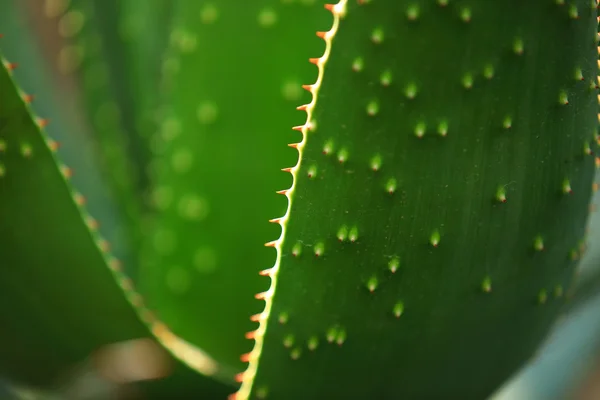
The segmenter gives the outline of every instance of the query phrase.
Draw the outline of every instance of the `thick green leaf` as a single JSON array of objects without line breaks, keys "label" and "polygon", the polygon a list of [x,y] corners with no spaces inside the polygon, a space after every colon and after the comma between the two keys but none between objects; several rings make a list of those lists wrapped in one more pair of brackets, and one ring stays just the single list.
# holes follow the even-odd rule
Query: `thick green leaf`
[{"label": "thick green leaf", "polygon": [[159,76],[161,60],[168,36],[171,2],[159,0],[141,4],[136,0],[94,2],[73,0],[59,18],[59,26],[65,45],[61,51],[63,61],[62,69],[76,77],[86,113],[86,120],[100,151],[98,152],[105,178],[110,184],[121,209],[122,218],[120,244],[124,249],[127,272],[133,275],[137,271],[134,254],[139,250],[140,226],[144,212],[143,195],[147,186],[147,171],[150,154],[150,143],[148,137],[156,130],[153,118],[158,104]]},{"label": "thick green leaf", "polygon": [[[78,364],[104,345],[135,338],[155,336],[178,355],[190,352],[185,345],[149,315],[129,287],[130,283],[121,273],[119,263],[105,250],[106,243],[94,230],[94,222],[80,204],[81,196],[73,191],[66,180],[71,171],[59,162],[54,154],[55,142],[48,138],[11,79],[12,65],[3,59],[0,71],[0,222],[0,254],[0,314],[4,323],[0,335],[0,375],[28,385],[52,387]],[[232,391],[231,387],[199,375],[176,360],[176,369],[165,380],[141,383],[141,389],[147,398],[164,398],[165,393],[187,396],[192,393],[217,399]],[[153,328],[152,335],[134,311],[131,302],[139,308],[146,324]]]},{"label": "thick green leaf", "polygon": [[103,344],[148,335],[108,269],[98,245],[102,246],[101,239],[89,231],[82,216],[86,215],[75,202],[73,193],[65,181],[66,167],[60,167],[51,149],[54,144],[40,129],[10,78],[9,73],[4,65],[0,70],[0,219],[0,250],[2,257],[0,268],[0,311],[4,327],[1,331],[2,353],[1,367],[3,374],[36,383],[48,384],[67,367],[83,358]]},{"label": "thick green leaf", "polygon": [[255,326],[247,319],[264,306],[252,297],[269,283],[257,273],[273,265],[276,253],[262,245],[278,237],[280,228],[267,221],[284,213],[287,199],[273,193],[290,185],[290,176],[278,170],[293,164],[297,158],[296,151],[285,146],[298,137],[290,128],[303,122],[303,115],[294,107],[310,97],[302,91],[301,84],[315,77],[316,69],[307,58],[322,51],[323,45],[313,32],[327,26],[329,17],[320,1],[286,2],[271,0],[244,2],[233,0],[214,2],[186,0],[176,3],[170,53],[164,64],[166,95],[161,129],[154,139],[153,184],[152,203],[156,211],[142,256],[139,288],[153,310],[178,334],[206,351],[226,368],[241,371],[240,355],[253,345],[243,335]]},{"label": "thick green leaf", "polygon": [[54,17],[59,10],[49,7],[28,7],[28,3],[13,0],[0,3],[0,31],[6,35],[2,43],[2,50],[8,59],[17,61],[20,67],[14,71],[14,77],[24,92],[33,95],[35,100],[31,105],[33,112],[37,115],[49,116],[52,123],[45,128],[48,135],[60,143],[57,153],[60,159],[75,171],[71,184],[81,192],[85,193],[87,210],[97,219],[101,221],[100,232],[111,244],[112,252],[122,258],[126,253],[128,247],[121,238],[120,211],[99,170],[99,154],[96,141],[82,117],[80,102],[69,74],[64,74],[64,61],[69,50],[61,41]]},{"label": "thick green leaf", "polygon": [[564,302],[563,292],[570,286],[587,219],[594,172],[593,148],[597,125],[597,28],[595,4],[585,0],[568,2],[507,0],[493,2],[368,0],[347,2],[347,13],[338,26],[312,115],[318,129],[306,134],[291,196],[293,200],[271,291],[264,337],[260,335],[239,398],[265,396],[274,399],[338,398],[485,398],[529,358],[547,333]]}]

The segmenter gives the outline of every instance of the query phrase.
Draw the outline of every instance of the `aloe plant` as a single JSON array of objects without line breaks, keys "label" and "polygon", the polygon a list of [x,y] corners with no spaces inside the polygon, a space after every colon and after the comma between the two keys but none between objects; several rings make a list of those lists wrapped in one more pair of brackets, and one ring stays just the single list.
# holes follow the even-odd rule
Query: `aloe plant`
[{"label": "aloe plant", "polygon": [[[46,1],[43,12],[54,32],[54,52],[44,47],[47,63],[39,62],[39,37],[47,37],[25,21],[37,14],[16,1],[0,4],[0,49],[6,56],[0,74],[0,224],[2,316],[2,373],[17,382],[50,389],[65,371],[105,344],[137,338],[155,338],[178,365],[170,377],[146,389],[149,397],[175,393],[240,400],[260,398],[486,398],[535,354],[557,317],[597,291],[600,272],[576,283],[577,266],[584,250],[598,143],[598,26],[596,1],[341,0],[333,5],[319,0],[123,1],[88,2]],[[88,182],[101,193],[89,199],[90,209],[112,221],[107,228],[86,209],[87,194],[75,190]],[[33,77],[45,77],[33,91],[46,90],[40,101],[19,89]],[[64,143],[80,139],[90,151],[58,146],[52,128]],[[63,158],[86,166],[78,170],[65,166]],[[63,94],[66,79],[76,88]],[[39,115],[38,106],[57,115]]]}]

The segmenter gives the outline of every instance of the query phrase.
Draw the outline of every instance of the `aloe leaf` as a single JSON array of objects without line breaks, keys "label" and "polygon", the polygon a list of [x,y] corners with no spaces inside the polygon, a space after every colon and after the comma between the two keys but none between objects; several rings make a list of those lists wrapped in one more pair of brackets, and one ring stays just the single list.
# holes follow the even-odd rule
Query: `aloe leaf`
[{"label": "aloe leaf", "polygon": [[269,272],[273,285],[263,296],[267,303],[258,320],[255,349],[245,357],[250,363],[235,399],[258,398],[485,398],[532,356],[564,304],[564,292],[571,286],[586,225],[594,175],[594,142],[598,124],[597,75],[597,14],[595,2],[502,1],[498,2],[365,0],[356,2],[343,0],[333,7],[334,26],[324,37],[329,48],[318,62],[321,68],[307,112],[299,163],[292,169],[294,184],[286,194],[292,203],[281,222],[284,229],[275,266]]},{"label": "aloe leaf", "polygon": [[[48,135],[60,143],[56,155],[76,172],[71,180],[72,185],[85,194],[86,208],[94,217],[102,222],[98,229],[111,244],[112,252],[123,258],[128,249],[121,239],[119,209],[98,168],[99,153],[95,141],[87,125],[82,121],[80,103],[70,75],[63,73],[65,54],[69,53],[68,48],[60,40],[58,29],[51,21],[44,20],[56,18],[58,2],[48,2],[44,8],[27,7],[27,4],[17,1],[6,1],[0,5],[0,29],[6,36],[2,42],[2,50],[8,59],[17,61],[20,67],[13,71],[14,79],[20,83],[20,88],[26,93],[32,95],[35,100],[30,106],[36,115],[50,116],[51,122],[45,129]],[[48,5],[54,4],[54,8]]]},{"label": "aloe leaf", "polygon": [[153,189],[150,198],[155,211],[141,256],[142,263],[138,278],[139,288],[152,310],[178,335],[201,348],[232,374],[243,369],[239,354],[250,349],[251,344],[243,335],[253,327],[247,316],[260,310],[261,304],[252,297],[266,283],[257,272],[272,265],[276,253],[262,244],[279,236],[279,226],[267,223],[269,218],[286,207],[286,199],[273,193],[291,182],[289,175],[280,171],[296,158],[295,151],[285,145],[297,135],[290,128],[303,122],[303,113],[296,111],[294,105],[310,96],[300,86],[317,72],[315,67],[306,61],[309,55],[322,51],[323,44],[313,33],[328,23],[329,16],[318,2],[286,2],[274,1],[242,2],[232,0],[207,2],[184,1],[176,3],[168,57],[164,61],[165,93],[161,129],[153,140],[155,155],[152,163]]},{"label": "aloe leaf", "polygon": [[[57,143],[48,137],[45,127],[47,121],[36,117],[30,107],[31,98],[17,89],[11,77],[16,64],[10,63],[0,56],[0,199],[0,249],[3,258],[0,267],[0,313],[2,317],[0,375],[24,384],[51,388],[78,364],[105,345],[137,338],[154,337],[175,355],[185,359],[202,360],[202,355],[175,336],[145,308],[139,295],[133,291],[131,282],[121,271],[121,262],[110,254],[108,242],[97,233],[95,220],[86,212],[82,195],[74,191],[68,181],[72,171],[59,161],[55,153]],[[216,395],[231,391],[231,387],[199,375],[178,360],[173,360],[176,366],[168,378],[154,382],[142,382],[140,386],[149,398],[161,398],[161,393],[187,394],[191,391]]]},{"label": "aloe leaf", "polygon": [[[147,170],[149,157],[149,141],[143,136],[154,129],[149,113],[155,111],[158,93],[158,76],[161,57],[169,26],[169,2],[154,1],[141,8],[134,0],[93,2],[75,0],[69,3],[69,7],[60,13],[58,25],[65,44],[61,50],[62,70],[78,81],[89,128],[97,143],[104,176],[111,185],[116,201],[120,204],[122,217],[120,244],[125,248],[127,259],[126,266],[128,273],[133,275],[136,271],[133,254],[139,249],[139,229],[144,210],[142,197],[147,185]],[[141,35],[139,21],[157,26],[145,35]]]},{"label": "aloe leaf", "polygon": [[0,72],[0,196],[0,229],[2,264],[0,271],[0,310],[4,327],[0,335],[3,344],[2,372],[8,376],[46,384],[67,366],[81,359],[103,344],[148,335],[114,280],[98,247],[106,245],[103,240],[89,232],[86,222],[92,227],[95,223],[78,205],[82,197],[71,190],[65,181],[71,170],[57,162],[53,153],[55,142],[48,138],[42,129],[44,123],[34,119],[24,97],[18,92],[8,73],[13,65],[4,60]]}]

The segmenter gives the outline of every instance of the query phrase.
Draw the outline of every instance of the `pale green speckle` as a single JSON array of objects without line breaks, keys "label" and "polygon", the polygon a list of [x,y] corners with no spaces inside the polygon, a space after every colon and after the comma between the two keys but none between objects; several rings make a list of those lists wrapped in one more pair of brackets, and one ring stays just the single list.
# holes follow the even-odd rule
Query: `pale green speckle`
[{"label": "pale green speckle", "polygon": [[404,92],[405,96],[409,99],[413,99],[416,97],[418,90],[416,83],[413,83],[411,82],[405,87]]},{"label": "pale green speckle", "polygon": [[540,251],[544,250],[544,245],[543,238],[539,235],[534,238],[534,245],[533,243],[534,248],[536,251]]},{"label": "pale green speckle", "polygon": [[496,192],[495,198],[498,202],[502,202],[503,203],[507,201],[506,194],[506,190],[504,185],[500,185],[502,186],[499,186]]},{"label": "pale green speckle", "polygon": [[285,324],[288,322],[289,318],[289,314],[286,312],[281,312],[278,317],[278,322],[281,324]]},{"label": "pale green speckle", "polygon": [[395,273],[398,269],[400,266],[400,259],[397,257],[393,257],[388,263],[388,269],[393,273]]},{"label": "pale green speckle", "polygon": [[562,105],[567,105],[569,104],[568,95],[566,91],[562,90],[559,92],[558,103]]},{"label": "pale green speckle", "polygon": [[425,135],[426,129],[426,125],[425,123],[421,121],[422,122],[418,122],[416,126],[415,125],[414,133],[416,137],[421,138]]},{"label": "pale green speckle", "polygon": [[296,257],[300,256],[300,255],[302,251],[302,245],[300,242],[296,242],[298,243],[295,243],[292,249],[292,255]]},{"label": "pale green speckle", "polygon": [[338,328],[337,326],[333,326],[329,328],[326,333],[326,338],[327,342],[332,343],[335,341],[338,334]]},{"label": "pale green speckle", "polygon": [[554,289],[554,294],[555,298],[559,298],[563,296],[564,292],[562,285],[556,285]]},{"label": "pale green speckle", "polygon": [[445,137],[447,136],[448,132],[448,123],[446,120],[442,120],[438,125],[437,130],[437,132],[440,136]]},{"label": "pale green speckle", "polygon": [[166,255],[171,254],[174,250],[176,246],[176,236],[172,231],[164,229],[156,231],[153,236],[153,241],[154,247],[157,253],[162,255]]},{"label": "pale green speckle", "polygon": [[290,353],[290,356],[292,360],[296,360],[300,358],[301,354],[301,349],[297,347],[298,348],[294,348]]},{"label": "pale green speckle", "polygon": [[268,396],[269,391],[268,390],[267,386],[262,385],[256,389],[256,397],[259,399],[266,399]]},{"label": "pale green speckle", "polygon": [[392,81],[392,74],[390,70],[385,70],[380,76],[380,81],[381,85],[386,87],[390,85]]},{"label": "pale green speckle", "polygon": [[564,194],[570,194],[572,193],[572,189],[570,183],[571,182],[567,179],[564,179],[562,185],[561,189]]},{"label": "pale green speckle", "polygon": [[219,14],[218,10],[215,5],[211,3],[206,3],[202,8],[200,12],[200,18],[203,24],[210,24],[215,23],[219,16]]},{"label": "pale green speckle", "polygon": [[466,89],[471,89],[473,86],[473,75],[470,73],[465,73],[467,74],[463,75],[461,82],[462,82],[462,86]]},{"label": "pale green speckle", "polygon": [[295,341],[295,338],[293,334],[287,334],[284,338],[283,343],[284,347],[289,348],[290,348],[294,345]]},{"label": "pale green speckle", "polygon": [[367,289],[372,293],[377,289],[378,285],[378,280],[377,278],[373,276],[374,277],[369,278],[366,284]]},{"label": "pale green speckle", "polygon": [[314,246],[314,252],[315,256],[319,257],[323,255],[325,248],[324,243],[320,242]]},{"label": "pale green speckle", "polygon": [[185,269],[178,266],[174,266],[169,269],[166,276],[166,283],[169,288],[174,292],[178,294],[184,294],[189,290],[190,284],[189,274]]},{"label": "pale green speckle", "polygon": [[31,145],[30,145],[27,143],[22,143],[20,147],[20,151],[21,155],[25,158],[29,158],[32,156],[33,152]]},{"label": "pale green speckle", "polygon": [[301,84],[294,80],[287,80],[282,86],[281,92],[285,100],[292,101],[298,101],[301,97],[302,93],[302,89]]},{"label": "pale green speckle", "polygon": [[382,159],[381,155],[377,154],[371,158],[370,163],[370,168],[374,171],[376,171],[380,170],[382,163]]},{"label": "pale green speckle", "polygon": [[355,226],[350,229],[350,231],[348,237],[350,241],[351,242],[355,242],[358,238],[358,228]]},{"label": "pale green speckle", "polygon": [[348,230],[346,225],[344,225],[339,228],[337,233],[336,236],[339,241],[345,241],[347,238],[348,234]]},{"label": "pale green speckle", "polygon": [[82,12],[73,10],[68,12],[59,20],[58,25],[59,34],[65,38],[70,38],[76,36],[81,30],[84,25],[85,21],[85,16]]},{"label": "pale green speckle", "polygon": [[493,78],[495,73],[494,66],[491,64],[486,64],[483,71],[483,76],[488,80]]},{"label": "pale green speckle", "polygon": [[323,154],[328,155],[332,153],[334,149],[334,143],[332,139],[329,139],[324,143],[323,150],[322,149]]},{"label": "pale green speckle", "polygon": [[471,9],[467,7],[463,7],[460,12],[460,17],[462,21],[466,23],[470,22],[472,17],[472,13]]},{"label": "pale green speckle", "polygon": [[378,114],[379,110],[379,104],[376,100],[372,100],[367,104],[366,111],[369,116],[374,116]]},{"label": "pale green speckle", "polygon": [[160,186],[155,188],[152,192],[152,203],[157,209],[161,211],[165,211],[172,203],[173,197],[173,192],[172,187],[168,186]]},{"label": "pale green speckle", "polygon": [[412,4],[410,5],[409,5],[406,11],[406,16],[408,20],[413,21],[419,18],[420,10],[418,4]]},{"label": "pale green speckle", "polygon": [[522,55],[524,51],[524,44],[522,39],[520,38],[516,38],[513,43],[513,49],[514,53],[518,55]]},{"label": "pale green speckle", "polygon": [[179,173],[184,173],[188,171],[191,167],[193,163],[193,154],[188,147],[183,147],[176,150],[173,154],[171,160],[171,164],[174,172]]},{"label": "pale green speckle", "polygon": [[337,156],[338,162],[343,163],[347,161],[349,156],[348,153],[347,149],[343,148],[341,149],[340,149]]},{"label": "pale green speckle", "polygon": [[384,36],[383,30],[380,28],[375,28],[371,34],[371,39],[375,44],[379,44],[383,42]]},{"label": "pale green speckle", "polygon": [[340,346],[345,342],[347,335],[345,329],[342,328],[337,331],[337,335],[335,340],[336,344],[340,345]]},{"label": "pale green speckle", "polygon": [[572,19],[578,19],[579,17],[578,9],[576,5],[575,4],[571,4],[569,7],[568,14],[569,12],[569,17]]},{"label": "pale green speckle", "polygon": [[170,141],[176,138],[181,132],[181,121],[175,118],[171,117],[165,119],[162,123],[160,132],[161,134],[161,138],[165,141]]},{"label": "pale green speckle", "polygon": [[482,282],[481,287],[482,291],[485,293],[491,293],[492,289],[492,287],[491,278],[488,276],[486,276]]},{"label": "pale green speckle", "polygon": [[385,185],[385,189],[389,194],[393,194],[396,191],[397,187],[397,182],[395,178],[392,178],[388,179]]},{"label": "pale green speckle", "polygon": [[185,219],[199,221],[205,219],[209,212],[209,205],[206,199],[195,194],[188,194],[181,197],[178,204],[178,208],[180,216]]},{"label": "pale green speckle", "polygon": [[218,113],[218,109],[216,105],[212,102],[204,102],[198,106],[197,111],[197,116],[199,120],[202,124],[208,124],[213,123],[217,119]]},{"label": "pale green speckle", "polygon": [[213,272],[216,268],[217,264],[217,257],[215,251],[210,247],[204,246],[206,247],[201,247],[196,250],[193,257],[193,264],[197,271],[204,273],[209,273]]},{"label": "pale green speckle", "polygon": [[268,7],[261,10],[258,15],[258,22],[261,27],[266,27],[264,28],[272,27],[277,21],[277,15],[275,11],[271,8]]},{"label": "pale green speckle", "polygon": [[400,301],[396,303],[393,308],[393,313],[396,318],[400,318],[404,311],[404,303]]},{"label": "pale green speckle", "polygon": [[359,72],[363,70],[364,66],[364,62],[362,58],[360,57],[356,57],[358,58],[355,58],[352,64],[352,70],[356,72]]},{"label": "pale green speckle", "polygon": [[430,238],[430,243],[433,247],[437,247],[439,244],[441,237],[441,236],[438,230],[434,230],[431,235]]}]

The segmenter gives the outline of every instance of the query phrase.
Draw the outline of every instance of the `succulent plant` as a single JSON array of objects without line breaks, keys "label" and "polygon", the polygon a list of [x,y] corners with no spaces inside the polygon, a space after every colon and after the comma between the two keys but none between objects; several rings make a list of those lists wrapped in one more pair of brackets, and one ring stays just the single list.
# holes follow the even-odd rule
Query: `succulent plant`
[{"label": "succulent plant", "polygon": [[145,388],[149,398],[183,393],[210,398],[252,399],[361,398],[486,398],[532,357],[560,315],[599,290],[600,271],[576,285],[577,266],[583,252],[599,144],[598,7],[596,0],[475,1],[461,0],[342,0],[332,5],[319,0],[204,1],[48,0],[29,4],[6,1],[0,4],[0,51],[5,55],[0,72],[0,240],[1,373],[14,381],[42,388],[51,388],[64,372],[103,345],[138,338],[153,338],[169,351],[177,367],[170,376]]}]

